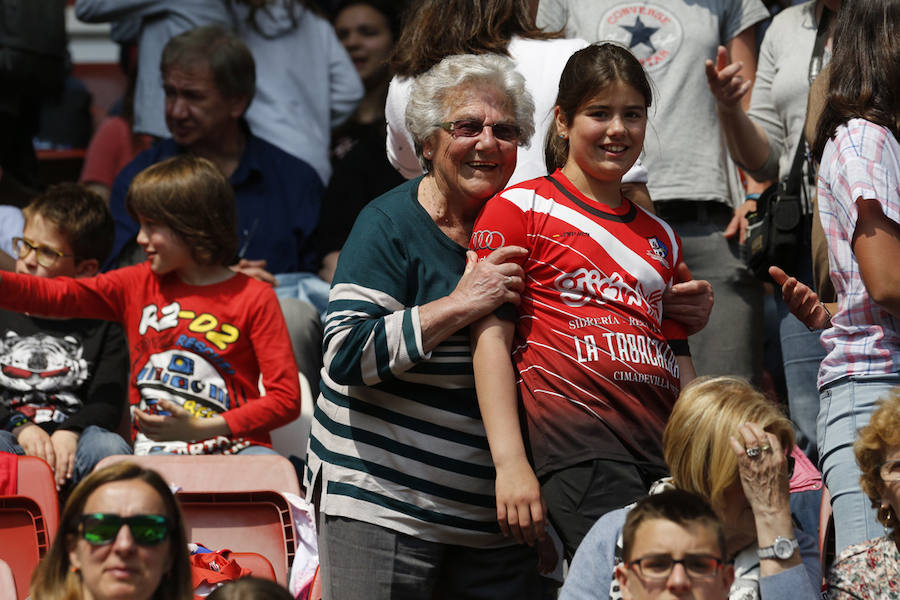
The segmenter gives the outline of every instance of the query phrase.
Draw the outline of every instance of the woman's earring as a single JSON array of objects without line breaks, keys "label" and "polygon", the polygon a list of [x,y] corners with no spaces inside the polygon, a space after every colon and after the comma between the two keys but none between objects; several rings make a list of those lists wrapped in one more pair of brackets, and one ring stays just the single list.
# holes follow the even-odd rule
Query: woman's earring
[{"label": "woman's earring", "polygon": [[559,139],[564,140],[568,139],[567,138],[567,135],[564,133],[559,133],[558,135]]},{"label": "woman's earring", "polygon": [[892,508],[887,502],[880,504],[878,518],[884,523],[886,527],[894,527],[894,514]]}]

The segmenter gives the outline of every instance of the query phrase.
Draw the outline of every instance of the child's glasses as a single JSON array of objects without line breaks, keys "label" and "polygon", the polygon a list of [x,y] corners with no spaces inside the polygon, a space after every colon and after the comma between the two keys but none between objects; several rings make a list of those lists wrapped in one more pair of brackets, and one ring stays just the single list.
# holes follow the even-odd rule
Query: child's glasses
[{"label": "child's glasses", "polygon": [[25,259],[32,250],[35,251],[38,264],[45,268],[49,268],[53,266],[59,258],[66,257],[74,257],[74,254],[67,254],[47,246],[38,246],[33,242],[25,238],[19,237],[13,237],[12,242],[19,259]]},{"label": "child's glasses", "polygon": [[159,544],[169,535],[169,522],[167,518],[161,515],[143,514],[125,517],[115,514],[99,513],[83,514],[79,519],[81,536],[92,545],[98,546],[112,543],[123,525],[128,525],[133,539],[138,545],[151,546]]},{"label": "child's glasses", "polygon": [[676,564],[682,564],[689,578],[696,579],[711,579],[715,577],[723,561],[717,557],[709,555],[696,555],[690,554],[681,559],[676,560],[672,556],[665,554],[642,557],[628,562],[627,566],[636,568],[637,573],[643,578],[649,580],[666,580],[671,574]]},{"label": "child's glasses", "polygon": [[522,131],[517,125],[509,123],[495,123],[491,125],[485,124],[481,121],[470,119],[463,119],[462,120],[443,122],[439,125],[445,130],[455,137],[461,136],[466,137],[474,137],[480,134],[485,127],[491,127],[494,137],[503,141],[517,141]]}]

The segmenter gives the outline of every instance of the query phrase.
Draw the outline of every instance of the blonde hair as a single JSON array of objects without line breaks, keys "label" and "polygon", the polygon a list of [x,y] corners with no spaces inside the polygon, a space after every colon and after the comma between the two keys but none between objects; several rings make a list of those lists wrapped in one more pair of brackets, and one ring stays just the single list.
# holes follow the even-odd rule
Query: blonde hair
[{"label": "blonde hair", "polygon": [[671,472],[675,486],[707,498],[715,509],[722,508],[724,491],[738,481],[737,459],[730,445],[729,438],[738,436],[738,426],[753,421],[764,430],[775,435],[787,453],[795,445],[792,425],[777,406],[744,379],[727,377],[699,377],[684,388],[674,406],[663,434],[663,449],[665,461]]},{"label": "blonde hair", "polygon": [[862,489],[870,499],[873,507],[878,508],[877,517],[882,524],[891,528],[897,528],[897,517],[892,506],[882,509],[881,504],[885,483],[881,478],[880,470],[889,449],[893,447],[900,447],[900,387],[896,387],[891,390],[889,398],[880,401],[868,424],[859,431],[859,437],[854,444],[856,459],[861,471],[860,482]]}]

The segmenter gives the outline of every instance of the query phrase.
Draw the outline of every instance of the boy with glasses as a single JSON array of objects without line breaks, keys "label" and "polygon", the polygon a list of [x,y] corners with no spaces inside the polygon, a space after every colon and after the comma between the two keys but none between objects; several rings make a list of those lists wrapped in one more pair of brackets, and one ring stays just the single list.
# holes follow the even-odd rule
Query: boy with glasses
[{"label": "boy with glasses", "polygon": [[674,489],[645,497],[629,512],[623,530],[623,562],[616,567],[615,576],[624,600],[645,600],[663,598],[694,598],[698,600],[723,600],[729,597],[729,590],[734,579],[734,568],[727,560],[724,532],[720,522],[705,500],[691,493]]},{"label": "boy with glasses", "polygon": [[[109,322],[85,319],[58,320],[0,310],[0,452],[37,456],[47,461],[53,469],[58,488],[80,480],[106,455],[131,453],[130,445],[116,433],[126,401],[128,356],[121,327]],[[94,275],[109,253],[113,239],[113,221],[108,209],[100,197],[77,184],[60,184],[34,199],[24,210],[25,224],[22,236],[13,238],[15,271],[48,278],[61,277],[81,278]]]}]

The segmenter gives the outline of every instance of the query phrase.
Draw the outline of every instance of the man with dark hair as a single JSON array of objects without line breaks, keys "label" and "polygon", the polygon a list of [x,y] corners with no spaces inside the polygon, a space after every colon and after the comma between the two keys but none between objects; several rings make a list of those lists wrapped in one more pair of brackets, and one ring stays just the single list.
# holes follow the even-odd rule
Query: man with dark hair
[{"label": "man with dark hair", "polygon": [[[53,468],[57,485],[61,487],[71,480],[75,482],[89,473],[100,459],[112,454],[131,454],[130,445],[114,431],[118,428],[126,402],[128,355],[121,327],[113,323],[88,319],[46,319],[0,309],[0,452],[39,456]],[[88,277],[94,275],[107,255],[112,241],[113,226],[109,211],[99,196],[76,184],[60,184],[47,190],[24,209],[25,223],[24,232],[13,240],[17,258],[15,271],[42,277]]]},{"label": "man with dark hair", "polygon": [[[107,269],[144,260],[134,241],[139,227],[125,209],[125,198],[132,179],[144,168],[181,153],[191,153],[209,160],[225,175],[234,190],[238,219],[238,250],[233,268],[272,284],[277,283],[274,274],[309,273],[311,278],[318,269],[318,257],[310,237],[318,221],[323,186],[316,172],[306,163],[253,134],[243,117],[255,93],[255,63],[248,47],[233,34],[215,26],[197,28],[173,37],[163,49],[160,66],[165,96],[165,119],[172,136],[137,156],[117,177],[111,193],[110,206],[116,223],[115,242]],[[318,389],[318,371],[321,364],[321,326],[316,310],[304,302],[285,298],[282,302],[298,364],[314,391]]]},{"label": "man with dark hair", "polygon": [[727,562],[724,531],[720,521],[705,500],[689,492],[674,489],[645,497],[629,512],[623,530],[623,563],[616,566],[615,575],[624,600],[648,600],[660,598],[695,598],[699,600],[726,600],[734,577],[734,567]]}]

